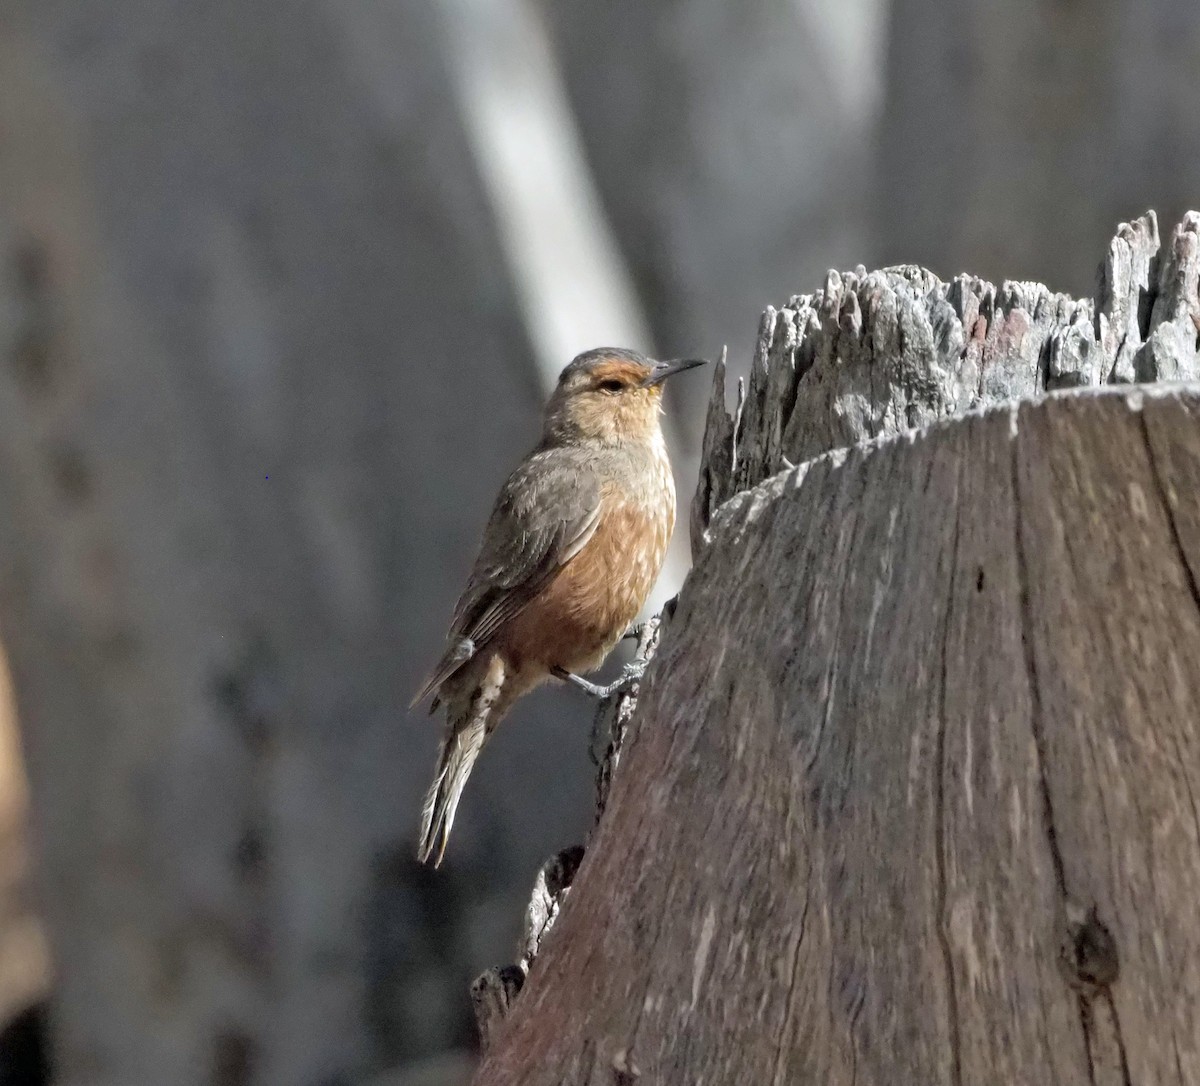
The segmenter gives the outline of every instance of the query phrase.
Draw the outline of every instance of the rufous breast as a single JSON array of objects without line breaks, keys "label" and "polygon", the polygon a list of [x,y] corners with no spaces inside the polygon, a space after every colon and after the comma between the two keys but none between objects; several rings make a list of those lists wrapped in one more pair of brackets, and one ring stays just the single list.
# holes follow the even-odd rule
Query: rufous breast
[{"label": "rufous breast", "polygon": [[631,486],[614,481],[601,484],[601,514],[593,537],[513,622],[503,639],[502,651],[520,667],[525,661],[563,668],[576,673],[594,670],[615,646],[641,610],[660,572],[675,521],[675,491],[665,452],[637,474],[637,485]]}]

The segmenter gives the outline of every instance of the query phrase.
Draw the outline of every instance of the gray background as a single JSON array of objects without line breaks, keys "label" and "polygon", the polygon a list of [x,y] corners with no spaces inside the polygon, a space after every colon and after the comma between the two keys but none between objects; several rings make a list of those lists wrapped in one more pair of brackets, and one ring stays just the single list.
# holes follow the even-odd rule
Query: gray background
[{"label": "gray background", "polygon": [[[1200,199],[1200,8],[1191,0],[970,0],[950,7],[927,0],[612,0],[0,0],[0,632],[13,682],[0,727],[0,1016],[0,1083],[17,1082],[21,1043],[46,1041],[61,1083],[315,1086],[464,1082],[474,1043],[465,986],[484,967],[510,959],[522,904],[539,862],[584,835],[590,810],[589,705],[563,690],[530,696],[490,744],[471,782],[444,869],[426,873],[411,859],[419,798],[433,761],[438,726],[405,707],[438,646],[496,487],[533,440],[546,384],[575,351],[606,342],[673,356],[729,350],[732,368],[744,371],[760,309],[818,285],[828,267],[910,262],[1087,293],[1115,223],[1155,206],[1166,229]],[[668,397],[682,500],[690,497],[706,381],[684,378]],[[682,551],[657,598],[679,583]]]}]

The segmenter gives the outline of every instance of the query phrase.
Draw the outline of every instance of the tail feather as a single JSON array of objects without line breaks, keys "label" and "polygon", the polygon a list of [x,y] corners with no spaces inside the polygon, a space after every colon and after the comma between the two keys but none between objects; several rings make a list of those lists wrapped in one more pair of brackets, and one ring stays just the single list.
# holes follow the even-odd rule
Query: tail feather
[{"label": "tail feather", "polygon": [[[473,658],[477,650],[475,642],[468,638],[459,636],[452,638],[436,668],[410,703],[409,708],[414,709],[430,695],[436,693],[444,683]],[[435,696],[430,712],[437,708],[439,697]]]},{"label": "tail feather", "polygon": [[487,736],[486,714],[476,714],[462,727],[451,732],[442,743],[436,775],[424,801],[417,858],[422,863],[431,862],[435,868],[439,866],[443,858],[461,794]]}]

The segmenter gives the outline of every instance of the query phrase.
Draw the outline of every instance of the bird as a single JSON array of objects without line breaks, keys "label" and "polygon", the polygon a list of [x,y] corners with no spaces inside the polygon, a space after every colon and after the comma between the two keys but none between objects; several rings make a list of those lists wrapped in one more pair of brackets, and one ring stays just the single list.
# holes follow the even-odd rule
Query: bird
[{"label": "bird", "polygon": [[606,347],[580,353],[562,371],[544,409],[540,441],[505,481],[492,509],[472,571],[454,611],[443,655],[412,703],[414,708],[432,694],[431,713],[444,703],[447,717],[434,777],[423,803],[417,859],[436,868],[441,864],[463,789],[485,741],[518,699],[554,677],[604,697],[637,675],[632,669],[608,687],[595,686],[581,675],[600,666],[641,610],[659,574],[674,527],[677,500],[661,423],[663,382],[673,375],[706,363],[704,359],[653,360],[634,350]]}]

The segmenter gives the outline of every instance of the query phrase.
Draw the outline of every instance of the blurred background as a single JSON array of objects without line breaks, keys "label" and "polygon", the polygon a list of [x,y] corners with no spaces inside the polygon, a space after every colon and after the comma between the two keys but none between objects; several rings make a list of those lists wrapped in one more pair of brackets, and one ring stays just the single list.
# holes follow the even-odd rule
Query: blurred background
[{"label": "blurred background", "polygon": [[[497,486],[535,439],[540,403],[554,375],[580,349],[612,343],[666,356],[729,353],[732,369],[744,372],[761,308],[819,285],[827,268],[918,261],[946,278],[962,270],[1088,294],[1114,224],[1154,206],[1165,231],[1200,200],[1200,6],[1193,0],[741,0],[0,0],[0,642],[8,665],[0,675],[0,1085],[128,1086],[458,1086],[470,1075],[474,1039],[466,986],[484,967],[508,961],[537,865],[587,832],[592,805],[588,702],[550,689],[523,702],[486,751],[468,790],[445,867],[431,874],[412,860],[417,814],[441,726],[405,706],[435,656]],[[667,395],[682,503],[690,498],[707,381],[682,378]],[[676,555],[658,598],[678,585],[686,546]]]}]

